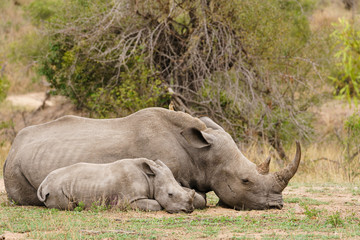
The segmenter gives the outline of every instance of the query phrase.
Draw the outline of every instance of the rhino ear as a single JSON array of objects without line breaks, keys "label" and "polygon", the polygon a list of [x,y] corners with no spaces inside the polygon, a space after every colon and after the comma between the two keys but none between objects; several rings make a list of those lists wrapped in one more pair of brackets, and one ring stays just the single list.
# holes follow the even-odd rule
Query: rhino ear
[{"label": "rhino ear", "polygon": [[203,122],[204,122],[207,127],[210,128],[214,129],[215,130],[220,130],[225,132],[225,131],[221,126],[216,123],[211,119],[208,117],[200,117],[199,119]]},{"label": "rhino ear", "polygon": [[149,176],[153,176],[157,175],[154,173],[157,171],[154,171],[154,166],[151,166],[153,165],[147,162],[143,162],[142,164],[142,168],[145,174],[147,174]]},{"label": "rhino ear", "polygon": [[211,145],[212,139],[212,135],[209,134],[199,130],[195,128],[185,128],[181,133],[181,134],[186,140],[189,144],[195,148],[201,148],[208,147]]},{"label": "rhino ear", "polygon": [[189,193],[190,196],[193,200],[195,196],[195,190],[192,189]]},{"label": "rhino ear", "polygon": [[162,161],[160,159],[156,159],[155,162],[157,165],[163,169],[164,169],[164,168],[169,170],[170,171],[171,171],[167,165]]},{"label": "rhino ear", "polygon": [[156,159],[158,160],[154,160],[156,161],[154,162],[160,166],[165,167],[167,167],[160,159]]}]

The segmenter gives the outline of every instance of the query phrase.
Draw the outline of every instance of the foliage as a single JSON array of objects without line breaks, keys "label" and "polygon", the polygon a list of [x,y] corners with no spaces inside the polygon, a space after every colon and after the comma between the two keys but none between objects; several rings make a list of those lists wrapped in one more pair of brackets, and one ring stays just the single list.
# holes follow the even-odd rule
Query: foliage
[{"label": "foliage", "polygon": [[85,208],[85,203],[81,201],[80,201],[74,209],[75,212],[82,212]]},{"label": "foliage", "polygon": [[0,130],[9,128],[13,128],[14,126],[14,122],[11,120],[7,121],[1,121],[0,124]]},{"label": "foliage", "polygon": [[49,19],[56,13],[57,9],[60,5],[61,4],[59,0],[34,0],[25,8],[34,24],[39,25],[41,22]]},{"label": "foliage", "polygon": [[340,144],[339,149],[341,153],[340,154],[339,161],[329,160],[337,163],[342,171],[344,177],[347,181],[354,182],[360,175],[360,141],[359,137],[360,133],[360,117],[359,113],[355,112],[355,113],[351,115],[346,119],[345,119],[343,127],[335,129],[335,135],[337,139]]},{"label": "foliage", "polygon": [[98,203],[100,202],[95,202],[93,203],[92,204],[90,210],[97,213],[100,212],[105,211],[110,209],[110,206],[103,204]]},{"label": "foliage", "polygon": [[322,211],[314,208],[309,208],[308,206],[304,206],[305,210],[304,214],[309,218],[310,218],[310,219],[319,217]]},{"label": "foliage", "polygon": [[40,60],[39,72],[47,77],[55,93],[67,96],[79,107],[87,109],[94,117],[121,116],[145,107],[154,106],[167,107],[171,96],[177,110],[182,110],[194,115],[207,115],[223,125],[237,140],[256,140],[260,138],[266,139],[277,149],[281,149],[281,142],[292,142],[294,137],[308,139],[311,135],[311,117],[305,112],[316,100],[311,90],[318,83],[312,79],[318,78],[313,62],[306,59],[307,51],[312,51],[312,37],[307,18],[314,5],[313,0],[289,1],[272,0],[218,1],[201,0],[167,1],[94,0],[88,1],[68,0],[66,4],[59,6],[45,25],[46,35],[50,40],[46,56]]},{"label": "foliage", "polygon": [[0,102],[2,102],[6,97],[7,96],[7,92],[10,86],[9,81],[7,79],[6,75],[4,73],[4,69],[6,65],[2,65],[0,60]]},{"label": "foliage", "polygon": [[10,61],[14,62],[18,61],[32,65],[35,65],[34,61],[45,55],[46,51],[47,38],[39,35],[35,30],[31,32],[23,35],[22,38],[15,41],[9,44],[8,50],[9,50],[8,56]]},{"label": "foliage", "polygon": [[344,225],[344,221],[341,217],[339,212],[337,211],[336,213],[328,216],[326,220],[326,223],[331,225],[332,227],[336,227],[334,228],[340,227]]},{"label": "foliage", "polygon": [[357,106],[357,101],[360,96],[360,30],[356,28],[356,23],[351,23],[343,18],[339,20],[339,24],[336,25],[337,29],[332,33],[332,37],[336,39],[336,46],[338,49],[335,56],[338,59],[336,72],[329,78],[332,80],[336,90],[336,94],[342,97],[346,97],[350,104],[352,98]]},{"label": "foliage", "polygon": [[352,181],[360,175],[360,163],[359,159],[360,149],[360,142],[359,138],[360,132],[360,116],[358,113],[354,113],[354,114],[347,118],[344,124],[345,136],[342,137],[339,133],[337,135],[342,145],[343,149],[343,168],[348,181]]}]

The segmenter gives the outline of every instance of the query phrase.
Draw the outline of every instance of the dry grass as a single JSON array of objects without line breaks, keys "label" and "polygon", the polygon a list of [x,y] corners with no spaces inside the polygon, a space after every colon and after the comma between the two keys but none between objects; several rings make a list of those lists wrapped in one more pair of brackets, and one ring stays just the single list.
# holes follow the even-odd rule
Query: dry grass
[{"label": "dry grass", "polygon": [[6,141],[6,142],[1,143],[0,141],[0,167],[1,165],[0,170],[0,176],[3,176],[3,166],[11,146],[9,142]]},{"label": "dry grass", "polygon": [[[349,182],[347,175],[348,169],[344,157],[344,153],[340,144],[335,141],[331,141],[333,142],[318,143],[302,146],[302,159],[298,171],[291,182],[296,183],[323,183],[327,182],[338,183],[344,183]],[[253,146],[243,151],[245,156],[255,163],[259,163],[264,160],[270,155],[272,156],[272,161],[270,167],[270,172],[274,172],[281,169],[282,163],[278,158],[275,151],[270,147],[259,147]],[[295,154],[295,144],[287,153],[291,161]],[[360,183],[360,178],[358,177],[352,180],[355,183]],[[360,157],[357,157],[356,161],[360,161]],[[356,163],[352,166],[357,167]]]},{"label": "dry grass", "polygon": [[340,145],[333,143],[328,144],[312,144],[308,147],[304,153],[302,161],[302,168],[300,168],[301,175],[303,176],[302,181],[304,180],[307,182],[347,182],[347,178],[345,176],[345,164],[342,151]]},{"label": "dry grass", "polygon": [[317,31],[325,29],[331,27],[332,23],[337,23],[339,18],[343,18],[350,19],[357,15],[359,12],[360,7],[358,3],[357,9],[353,11],[346,10],[342,1],[340,0],[319,0],[318,2],[318,6],[314,13],[312,15],[310,19],[310,26],[313,31]]},{"label": "dry grass", "polygon": [[[350,166],[347,165],[345,157],[345,150],[335,135],[335,131],[342,130],[345,122],[348,117],[353,114],[360,111],[360,106],[349,105],[346,101],[340,100],[331,100],[321,106],[317,107],[313,107],[310,111],[314,114],[315,120],[313,123],[314,131],[314,139],[309,143],[302,146],[302,158],[298,172],[293,179],[292,182],[310,183],[315,182],[321,183],[328,182],[344,183],[349,181],[347,175],[348,171],[352,168],[360,174],[360,167],[359,169],[360,158],[358,155]],[[278,156],[273,148],[266,145],[253,144],[252,146],[240,147],[248,158],[253,162],[258,163],[266,159],[268,155],[272,156],[272,162],[270,166],[270,172],[273,172],[281,168],[282,162],[278,160]],[[295,144],[286,150],[290,160],[295,156]],[[360,183],[359,175],[354,181]]]}]

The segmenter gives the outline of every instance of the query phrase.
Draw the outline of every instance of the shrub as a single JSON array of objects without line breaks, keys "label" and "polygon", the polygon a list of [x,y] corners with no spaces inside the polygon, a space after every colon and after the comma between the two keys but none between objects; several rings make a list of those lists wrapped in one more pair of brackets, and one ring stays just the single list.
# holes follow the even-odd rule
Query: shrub
[{"label": "shrub", "polygon": [[2,65],[0,61],[0,102],[2,102],[6,97],[7,96],[7,92],[10,86],[9,81],[7,79],[6,75],[4,74],[4,70],[6,65]]},{"label": "shrub", "polygon": [[79,201],[81,202],[77,203],[77,206],[72,210],[75,212],[81,212],[85,210],[85,203],[83,201]]},{"label": "shrub", "polygon": [[344,138],[342,143],[344,148],[344,165],[343,167],[348,180],[351,181],[360,176],[360,163],[359,159],[360,149],[359,145],[360,145],[359,137],[360,133],[360,117],[358,113],[354,113],[354,114],[347,118],[344,125],[346,134]]},{"label": "shrub", "polygon": [[37,25],[38,25],[42,22],[49,19],[56,13],[57,9],[60,5],[61,4],[59,0],[34,0],[25,8],[31,18],[32,22]]},{"label": "shrub", "polygon": [[70,0],[54,13],[46,27],[50,43],[46,57],[41,60],[39,71],[46,76],[54,89],[54,93],[68,96],[79,107],[87,109],[95,116],[121,116],[145,107],[154,106],[168,106],[171,96],[178,110],[184,110],[194,115],[207,115],[223,125],[236,139],[251,140],[262,138],[267,139],[276,149],[281,150],[281,142],[298,138],[308,138],[311,132],[310,118],[305,112],[314,100],[311,90],[317,82],[312,80],[317,77],[312,63],[306,59],[306,51],[311,51],[311,34],[306,16],[312,9],[313,4],[311,0],[287,1],[273,0],[269,1],[253,0],[211,1],[205,0],[165,1],[94,0],[88,1]]},{"label": "shrub", "polygon": [[333,214],[328,216],[326,220],[326,224],[328,224],[335,228],[340,227],[344,225],[344,221],[341,217],[339,212],[337,210],[337,212]]},{"label": "shrub", "polygon": [[344,19],[340,19],[339,24],[335,25],[338,28],[332,33],[332,37],[336,40],[336,45],[337,51],[335,56],[338,61],[336,65],[336,70],[330,78],[333,82],[336,91],[336,95],[340,97],[346,97],[350,104],[352,98],[357,106],[357,100],[360,96],[360,50],[359,52],[360,44],[360,30],[356,29],[356,25]]},{"label": "shrub", "polygon": [[310,219],[314,219],[319,217],[322,211],[314,208],[309,208],[308,206],[304,206],[305,209],[304,214]]}]

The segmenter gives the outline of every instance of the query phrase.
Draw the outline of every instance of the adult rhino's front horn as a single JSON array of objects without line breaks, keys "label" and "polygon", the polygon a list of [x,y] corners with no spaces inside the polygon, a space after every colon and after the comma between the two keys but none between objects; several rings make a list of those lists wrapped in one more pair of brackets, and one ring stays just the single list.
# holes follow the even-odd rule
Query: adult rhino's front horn
[{"label": "adult rhino's front horn", "polygon": [[285,168],[279,171],[274,173],[276,183],[274,186],[273,190],[279,192],[283,191],[283,190],[287,185],[290,180],[295,174],[297,171],[300,162],[301,156],[301,149],[300,144],[297,140],[296,143],[296,154],[292,162]]}]

